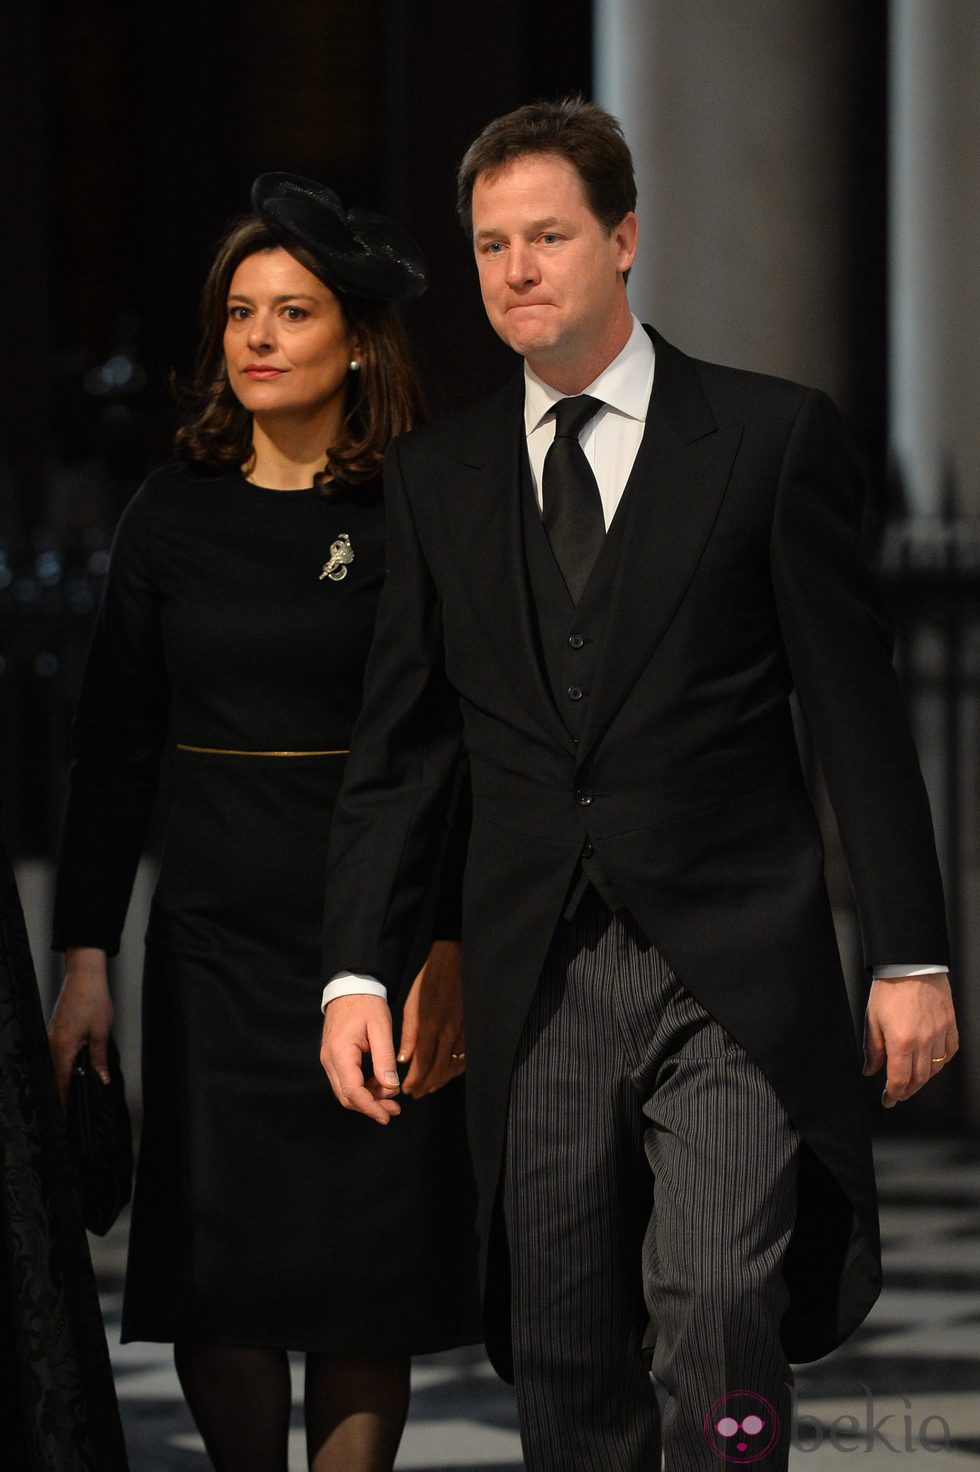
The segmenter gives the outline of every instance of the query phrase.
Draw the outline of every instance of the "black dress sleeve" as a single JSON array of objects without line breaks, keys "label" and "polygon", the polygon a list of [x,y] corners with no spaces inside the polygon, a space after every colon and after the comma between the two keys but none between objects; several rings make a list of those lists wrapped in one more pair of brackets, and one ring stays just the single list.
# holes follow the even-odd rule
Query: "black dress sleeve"
[{"label": "black dress sleeve", "polygon": [[170,688],[162,648],[160,614],[163,596],[152,570],[152,499],[145,486],[127,508],[117,530],[72,732],[72,763],[56,881],[53,947],[94,946],[116,954],[135,875],[152,813],[169,718]]}]

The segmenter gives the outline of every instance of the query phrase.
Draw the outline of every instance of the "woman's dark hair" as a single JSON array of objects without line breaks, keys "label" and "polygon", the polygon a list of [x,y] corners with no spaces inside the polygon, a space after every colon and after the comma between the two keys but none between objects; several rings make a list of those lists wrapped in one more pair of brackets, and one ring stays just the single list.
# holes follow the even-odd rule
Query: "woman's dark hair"
[{"label": "woman's dark hair", "polygon": [[247,256],[282,247],[335,294],[352,337],[357,342],[360,370],[349,372],[343,429],[338,443],[325,447],[328,457],[326,470],[318,474],[315,481],[324,494],[331,494],[335,482],[352,486],[378,476],[388,439],[409,429],[424,416],[421,389],[409,355],[405,331],[397,311],[389,302],[368,301],[334,289],[323,277],[310,253],[300,243],[287,244],[256,215],[235,222],[222,240],[204,286],[201,311],[203,332],[193,380],[177,390],[185,418],[175,437],[175,452],[183,461],[220,468],[246,467],[252,455],[252,418],[234,394],[228,378],[223,345],[229,288],[235,271]]},{"label": "woman's dark hair", "polygon": [[472,235],[472,199],[474,184],[482,174],[490,178],[514,161],[527,155],[546,154],[565,159],[578,173],[588,206],[607,234],[636,206],[636,189],[631,155],[618,120],[597,105],[578,96],[529,104],[490,122],[466,151],[458,172],[457,212],[466,235]]}]

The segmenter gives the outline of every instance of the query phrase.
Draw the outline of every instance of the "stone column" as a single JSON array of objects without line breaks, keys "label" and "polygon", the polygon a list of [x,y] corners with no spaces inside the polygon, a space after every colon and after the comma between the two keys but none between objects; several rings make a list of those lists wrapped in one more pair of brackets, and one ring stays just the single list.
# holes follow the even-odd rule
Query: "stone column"
[{"label": "stone column", "polygon": [[891,443],[912,510],[926,514],[937,512],[947,478],[955,485],[958,512],[975,515],[980,509],[980,108],[980,6],[973,0],[893,0],[891,22],[892,89],[890,114],[891,372]]},{"label": "stone column", "polygon": [[[840,400],[855,398],[854,258],[861,247],[854,216],[855,164],[870,135],[854,126],[875,76],[873,47],[858,86],[857,43],[874,9],[834,0],[595,0],[596,98],[622,120],[637,161],[642,245],[630,287],[635,309],[688,350],[705,357],[793,377],[825,388]],[[865,195],[866,204],[883,185],[879,178]]]}]

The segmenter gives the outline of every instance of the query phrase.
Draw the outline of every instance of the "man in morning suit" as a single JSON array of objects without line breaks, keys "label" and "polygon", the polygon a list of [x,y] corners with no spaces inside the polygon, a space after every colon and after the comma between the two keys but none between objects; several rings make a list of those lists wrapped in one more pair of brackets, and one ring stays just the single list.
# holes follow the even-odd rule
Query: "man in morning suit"
[{"label": "man in morning suit", "polygon": [[[650,1472],[664,1450],[668,1472],[749,1460],[760,1470],[787,1466],[789,1363],[825,1355],[861,1322],[880,1288],[874,1183],[857,1054],[822,874],[822,846],[794,741],[789,699],[794,688],[820,755],[847,854],[871,976],[865,1039],[868,1072],[887,1062],[885,1105],[907,1098],[956,1051],[942,897],[927,801],[893,671],[888,619],[860,552],[860,478],[834,406],[818,391],[690,359],[630,316],[626,282],[638,245],[632,162],[618,123],[581,100],[525,107],[488,125],[462,161],[458,196],[491,326],[523,359],[523,371],[498,392],[392,444],[386,466],[390,569],[336,827],[326,920],[324,1065],[340,1101],[386,1124],[399,1110],[386,987],[397,987],[458,774],[467,766],[474,810],[463,883],[462,954],[470,1128],[485,1248],[488,1345],[496,1366],[516,1379],[525,1462],[533,1472]],[[667,1394],[662,1427],[648,1365]]]}]

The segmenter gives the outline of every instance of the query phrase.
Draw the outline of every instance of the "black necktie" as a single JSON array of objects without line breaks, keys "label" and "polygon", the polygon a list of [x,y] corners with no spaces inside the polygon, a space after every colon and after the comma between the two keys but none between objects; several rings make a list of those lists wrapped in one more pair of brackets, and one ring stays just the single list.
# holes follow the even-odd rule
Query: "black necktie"
[{"label": "black necktie", "polygon": [[605,537],[604,519],[598,486],[578,436],[603,405],[598,399],[584,395],[560,400],[555,407],[555,438],[545,457],[542,481],[542,511],[544,527],[573,601],[578,602]]}]

